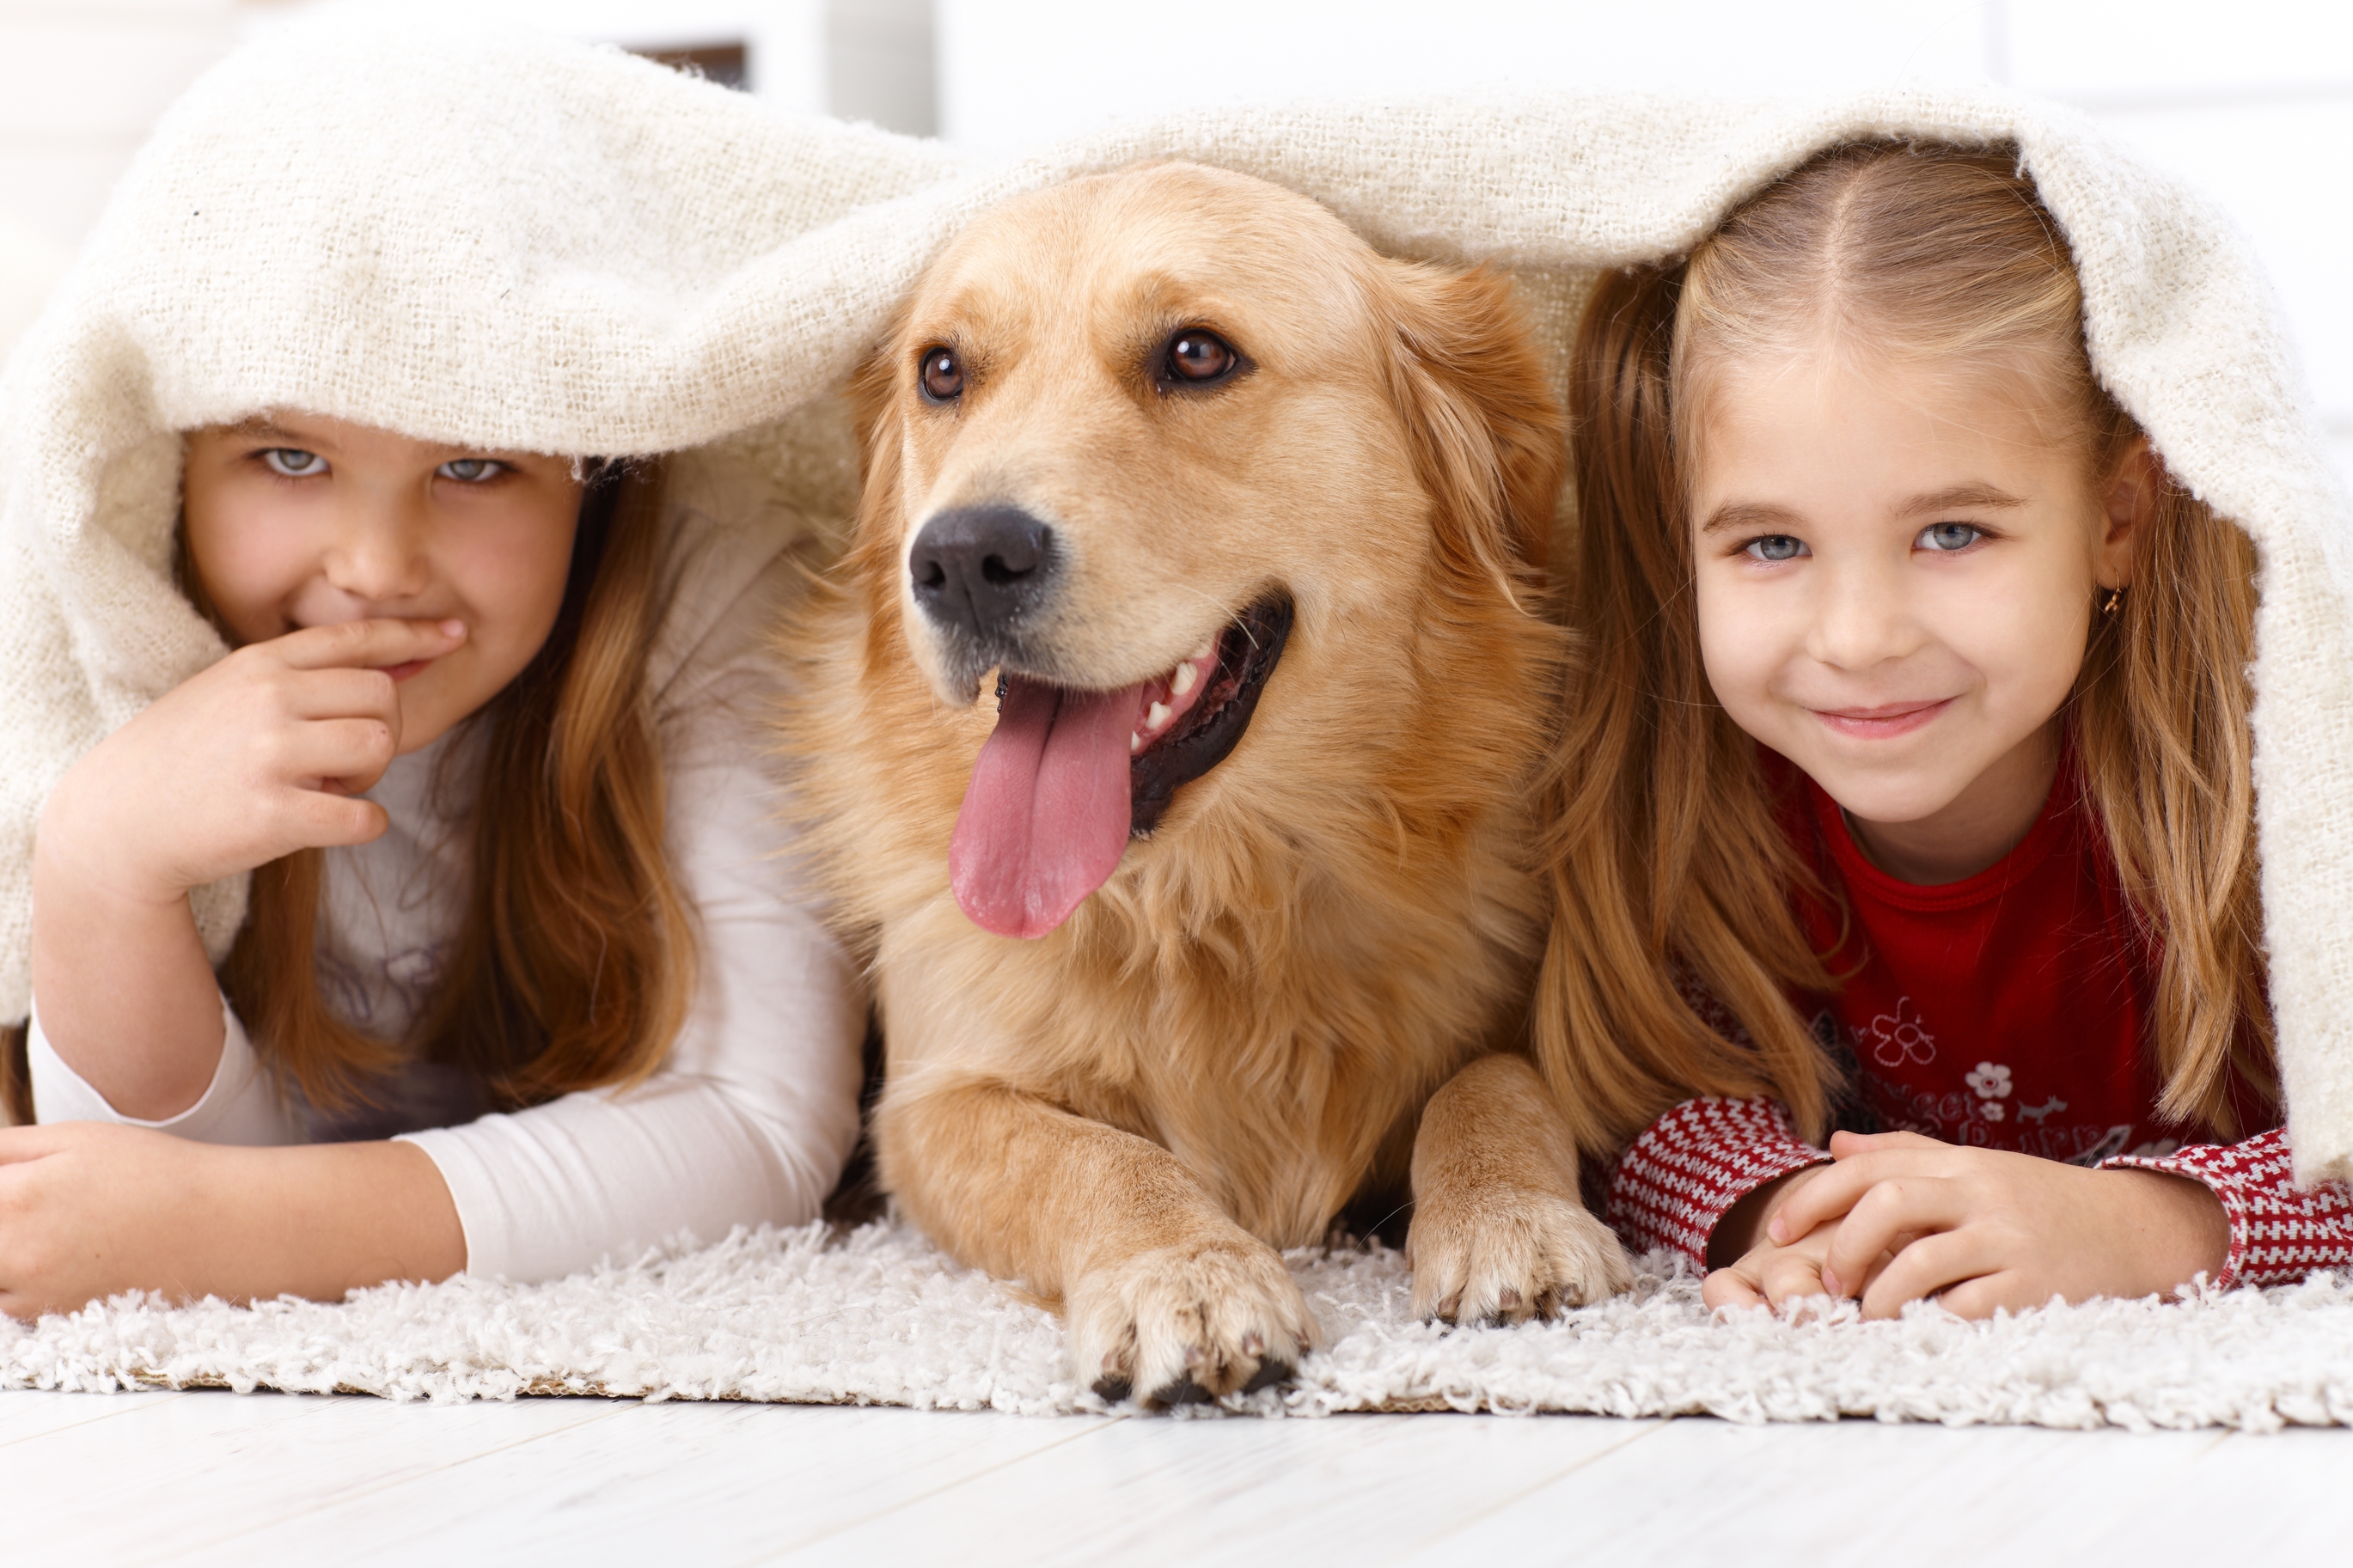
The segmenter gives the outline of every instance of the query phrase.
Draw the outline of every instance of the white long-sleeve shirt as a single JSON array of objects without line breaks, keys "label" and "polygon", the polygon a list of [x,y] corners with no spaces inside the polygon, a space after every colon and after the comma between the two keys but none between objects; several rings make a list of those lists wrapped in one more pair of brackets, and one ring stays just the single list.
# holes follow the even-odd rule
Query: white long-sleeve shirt
[{"label": "white long-sleeve shirt", "polygon": [[[483,1114],[474,1090],[455,1070],[418,1064],[397,1077],[385,1108],[334,1121],[313,1113],[271,1073],[225,1003],[226,1039],[209,1089],[192,1108],[160,1122],[122,1116],[59,1058],[40,1031],[37,996],[28,1046],[36,1109],[41,1121],[98,1120],[151,1127],[206,1142],[251,1145],[395,1135],[423,1148],[447,1182],[464,1231],[469,1271],[526,1281],[556,1277],[687,1231],[713,1241],[737,1223],[799,1224],[816,1215],[855,1141],[864,995],[796,872],[765,754],[765,721],[777,686],[765,642],[801,570],[787,548],[801,531],[776,519],[721,521],[701,508],[672,506],[672,563],[680,580],[650,669],[667,784],[668,847],[681,892],[698,917],[700,982],[691,1016],[658,1072],[632,1090],[577,1092],[519,1112]],[[462,805],[477,773],[468,756],[443,753],[480,741],[459,731],[395,763],[370,794],[391,816],[391,829],[369,845],[329,852],[318,973],[330,1006],[373,1037],[403,1038],[429,997],[445,947],[459,931],[467,877]]]}]

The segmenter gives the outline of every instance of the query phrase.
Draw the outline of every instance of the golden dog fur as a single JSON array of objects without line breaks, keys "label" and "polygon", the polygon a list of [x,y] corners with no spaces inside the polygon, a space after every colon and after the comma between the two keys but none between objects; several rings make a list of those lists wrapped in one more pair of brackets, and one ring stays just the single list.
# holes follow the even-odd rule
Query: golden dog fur
[{"label": "golden dog fur", "polygon": [[[1238,174],[1166,164],[1082,180],[1013,201],[978,222],[933,266],[859,384],[867,482],[853,546],[786,638],[802,692],[786,723],[820,867],[875,974],[888,1070],[873,1128],[884,1184],[942,1246],[1064,1309],[1081,1374],[1162,1401],[1214,1395],[1282,1376],[1318,1331],[1275,1248],[1320,1241],[1351,1194],[1411,1178],[1417,1306],[1445,1318],[1515,1320],[1599,1297],[1626,1279],[1617,1242],[1580,1205],[1571,1135],[1518,1043],[1545,903],[1529,867],[1527,807],[1562,670],[1563,636],[1527,607],[1564,466],[1562,425],[1503,278],[1385,260],[1312,201]],[[951,895],[949,837],[997,707],[990,681],[973,690],[910,595],[909,548],[927,518],[976,503],[1016,504],[1052,521],[1068,568],[1047,629],[1056,680],[1107,692],[1166,671],[1272,590],[1293,599],[1294,627],[1247,731],[1223,764],[1178,789],[1163,819],[1056,931],[1029,942],[980,930]],[[1182,329],[1218,331],[1250,361],[1249,372],[1213,393],[1155,390],[1147,363]],[[969,389],[947,409],[918,392],[918,360],[941,344],[961,354]]]}]

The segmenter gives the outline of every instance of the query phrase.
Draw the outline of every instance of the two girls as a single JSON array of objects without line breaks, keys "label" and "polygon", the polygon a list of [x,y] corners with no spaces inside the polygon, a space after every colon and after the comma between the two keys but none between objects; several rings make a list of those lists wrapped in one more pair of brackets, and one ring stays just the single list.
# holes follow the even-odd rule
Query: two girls
[{"label": "two girls", "polygon": [[1590,649],[1564,743],[1556,882],[1564,917],[1548,964],[1540,1029],[1598,1112],[1633,1138],[1613,1180],[1612,1217],[1636,1245],[1672,1247],[1711,1267],[1704,1296],[1717,1306],[1852,1296],[1873,1316],[1928,1296],[1968,1316],[2093,1295],[2168,1292],[2190,1280],[2270,1282],[2353,1259],[2344,1190],[2294,1188],[2277,1097],[2253,844],[2249,714],[2256,560],[2247,538],[2182,489],[2091,370],[2069,247],[2010,154],[1877,143],[1833,148],[1754,197],[1681,264],[1605,279],[1584,320],[1574,373],[1581,542],[1573,616]]}]

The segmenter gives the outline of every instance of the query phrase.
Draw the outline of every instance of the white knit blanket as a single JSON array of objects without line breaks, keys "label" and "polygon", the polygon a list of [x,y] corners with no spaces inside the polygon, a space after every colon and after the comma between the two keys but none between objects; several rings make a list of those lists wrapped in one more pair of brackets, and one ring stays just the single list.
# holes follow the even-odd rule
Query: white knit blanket
[{"label": "white knit blanket", "polygon": [[[824,1226],[740,1233],[707,1249],[670,1252],[530,1288],[461,1277],[438,1286],[380,1286],[332,1305],[288,1299],[247,1309],[210,1300],[176,1310],[136,1296],[0,1332],[0,1387],[90,1390],[213,1386],[454,1400],[555,1394],[807,1403],[859,1403],[1050,1415],[1105,1408],[1070,1372],[1058,1321],[976,1272],[957,1268],[909,1228],[879,1223],[837,1237]],[[1289,1260],[1328,1338],[1289,1389],[1227,1399],[1219,1413],[1310,1416],[1360,1410],[1567,1411],[1629,1416],[1710,1414],[1751,1423],[1873,1415],[1886,1420],[2139,1428],[2353,1424],[2353,1279],[2316,1278],[2295,1287],[2045,1309],[1974,1324],[1923,1305],[1895,1321],[1861,1322],[1851,1302],[1827,1315],[1708,1314],[1693,1279],[1655,1255],[1630,1292],[1550,1324],[1450,1331],[1409,1315],[1409,1275],[1398,1253],[1302,1249]]]}]

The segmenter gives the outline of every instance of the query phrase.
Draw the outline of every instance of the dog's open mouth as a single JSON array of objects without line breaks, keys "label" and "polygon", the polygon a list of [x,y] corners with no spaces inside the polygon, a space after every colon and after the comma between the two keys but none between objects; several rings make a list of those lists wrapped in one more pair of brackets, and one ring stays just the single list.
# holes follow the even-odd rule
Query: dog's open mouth
[{"label": "dog's open mouth", "polygon": [[998,723],[977,759],[950,847],[952,884],[960,907],[976,924],[999,934],[1033,939],[1051,931],[1116,868],[1129,838],[1153,831],[1179,787],[1208,773],[1229,755],[1247,730],[1264,683],[1280,659],[1294,613],[1289,597],[1277,595],[1254,605],[1166,674],[1120,690],[1101,692],[1056,687],[1010,673],[1000,675]]}]

